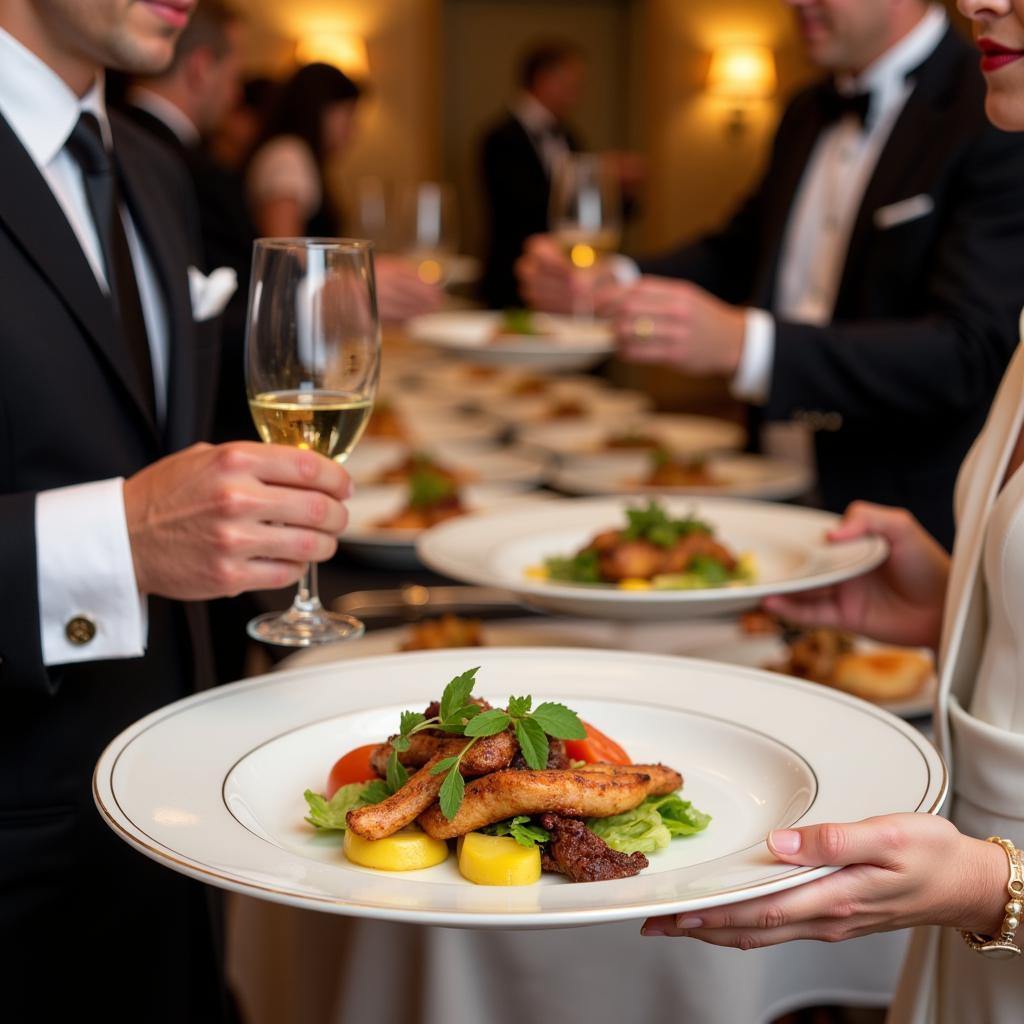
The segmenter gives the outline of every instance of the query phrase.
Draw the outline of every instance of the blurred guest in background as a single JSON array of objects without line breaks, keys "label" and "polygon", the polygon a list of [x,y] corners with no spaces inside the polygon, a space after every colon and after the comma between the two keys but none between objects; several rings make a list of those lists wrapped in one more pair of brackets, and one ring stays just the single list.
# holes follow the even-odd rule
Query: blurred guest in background
[{"label": "blurred guest in background", "polygon": [[[346,150],[354,133],[361,87],[337,68],[319,63],[301,67],[282,88],[273,113],[247,168],[246,189],[258,233],[263,236],[338,236],[344,234],[341,214],[331,194],[329,170],[331,162]],[[378,254],[375,260],[380,314],[386,320],[397,321],[438,308],[442,299],[441,287],[421,281],[414,264],[401,258]]]},{"label": "blurred guest in background", "polygon": [[[821,497],[826,507],[839,512],[856,497],[905,506],[948,548],[953,536],[952,496],[955,472],[979,428],[1017,339],[1015,317],[1024,299],[1024,281],[1017,269],[1024,258],[1024,142],[988,125],[976,53],[950,28],[943,8],[917,0],[790,0],[808,55],[830,78],[796,96],[784,113],[765,178],[722,230],[632,270],[633,282],[624,266],[597,301],[613,322],[626,359],[670,365],[688,374],[727,376],[737,397],[750,402],[765,420],[801,419],[814,430]],[[537,307],[569,310],[576,281],[562,253],[549,238],[534,240],[519,267],[524,295]]]},{"label": "blurred guest in background", "polygon": [[221,120],[208,141],[210,155],[222,166],[240,173],[247,159],[264,130],[275,100],[277,85],[271,78],[255,77],[244,81],[236,103]]},{"label": "blurred guest in background", "polygon": [[547,230],[552,175],[559,160],[579,147],[565,123],[579,104],[585,82],[586,63],[581,49],[571,42],[559,41],[536,46],[520,61],[519,92],[506,115],[487,132],[482,143],[482,170],[489,234],[482,290],[484,300],[492,309],[521,305],[513,267],[527,237]]}]

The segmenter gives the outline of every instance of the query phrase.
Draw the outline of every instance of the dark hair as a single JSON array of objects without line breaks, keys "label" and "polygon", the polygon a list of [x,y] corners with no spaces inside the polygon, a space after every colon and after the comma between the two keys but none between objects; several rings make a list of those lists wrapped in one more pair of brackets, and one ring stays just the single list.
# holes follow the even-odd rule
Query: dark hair
[{"label": "dark hair", "polygon": [[229,50],[229,28],[240,20],[238,13],[222,0],[203,0],[195,8],[188,24],[181,34],[177,42],[172,62],[163,74],[166,75],[174,72],[186,56],[199,49],[204,48],[211,50],[218,59],[223,58]]},{"label": "dark hair", "polygon": [[569,60],[585,58],[580,46],[568,40],[550,40],[535,45],[522,56],[519,66],[519,80],[522,88],[530,89],[541,75]]},{"label": "dark hair", "polygon": [[280,135],[296,135],[303,139],[314,153],[319,165],[324,158],[322,131],[323,116],[327,107],[339,102],[356,101],[364,91],[359,85],[337,68],[323,63],[314,63],[302,67],[280,88],[260,144]]}]

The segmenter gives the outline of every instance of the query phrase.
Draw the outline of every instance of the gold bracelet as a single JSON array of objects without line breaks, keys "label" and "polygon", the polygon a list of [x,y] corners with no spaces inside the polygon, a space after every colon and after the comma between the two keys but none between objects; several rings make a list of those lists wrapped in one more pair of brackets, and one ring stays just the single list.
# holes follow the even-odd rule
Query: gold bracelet
[{"label": "gold bracelet", "polygon": [[1005,914],[998,939],[969,931],[961,931],[961,935],[970,949],[992,959],[1011,959],[1021,955],[1022,950],[1015,940],[1015,933],[1020,924],[1024,905],[1024,866],[1021,852],[1013,842],[993,835],[986,840],[1002,847],[1009,861],[1010,875],[1007,887],[1009,899],[1004,908]]}]

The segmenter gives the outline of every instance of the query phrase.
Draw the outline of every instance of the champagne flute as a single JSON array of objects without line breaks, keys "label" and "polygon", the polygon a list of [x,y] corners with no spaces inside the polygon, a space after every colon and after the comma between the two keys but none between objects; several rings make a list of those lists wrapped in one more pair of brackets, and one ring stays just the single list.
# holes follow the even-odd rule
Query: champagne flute
[{"label": "champagne flute", "polygon": [[[262,441],[311,450],[343,463],[358,441],[371,414],[380,369],[380,335],[371,242],[312,238],[268,238],[255,241],[246,335],[246,384],[251,413]],[[359,637],[365,629],[362,623],[351,616],[329,611],[319,602],[316,564],[309,564],[290,609],[258,616],[248,624],[249,636],[268,643],[300,647]]]},{"label": "champagne flute", "polygon": [[[557,163],[552,178],[550,213],[550,229],[577,273],[592,280],[602,257],[616,251],[620,242],[622,201],[618,182],[605,161],[599,154],[570,153]],[[594,315],[589,296],[576,299],[574,313],[583,316]]]},{"label": "champagne flute", "polygon": [[418,276],[426,283],[443,285],[447,284],[453,268],[453,259],[458,251],[457,205],[454,187],[449,184],[434,182],[421,182],[403,189],[399,203],[397,231],[399,251],[415,264]]}]

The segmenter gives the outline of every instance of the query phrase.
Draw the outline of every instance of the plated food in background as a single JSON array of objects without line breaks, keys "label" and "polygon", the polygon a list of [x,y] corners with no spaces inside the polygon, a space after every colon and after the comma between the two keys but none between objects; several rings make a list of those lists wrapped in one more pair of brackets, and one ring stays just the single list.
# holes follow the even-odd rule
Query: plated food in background
[{"label": "plated food in background", "polygon": [[439,443],[458,441],[477,443],[492,443],[508,429],[503,421],[496,416],[480,411],[466,411],[455,408],[446,408],[435,405],[416,405],[397,398],[386,398],[377,402],[367,424],[363,442],[400,442],[415,450],[428,448]]},{"label": "plated food in background", "polygon": [[538,485],[544,482],[549,475],[552,458],[548,453],[521,445],[502,447],[476,440],[453,440],[435,441],[416,448],[402,441],[364,441],[345,465],[357,486],[402,482],[420,467],[428,464],[459,483],[481,482]]},{"label": "plated food in background", "polygon": [[469,514],[543,503],[551,499],[530,492],[526,484],[475,482],[455,486],[441,478],[422,473],[415,481],[415,487],[409,484],[372,485],[358,486],[353,496],[345,502],[349,515],[347,527],[339,537],[339,547],[367,563],[387,568],[416,569],[420,567],[416,552],[416,541],[430,528],[470,518]]},{"label": "plated food in background", "polygon": [[606,322],[545,314],[516,314],[515,322],[509,322],[503,312],[454,311],[434,313],[412,318],[406,326],[411,341],[430,345],[442,351],[483,364],[527,368],[550,372],[590,368],[614,352],[614,340],[609,326]]},{"label": "plated food in background", "polygon": [[676,455],[704,456],[711,453],[734,451],[744,445],[746,432],[739,424],[708,417],[667,414],[620,414],[594,417],[583,420],[526,423],[518,432],[519,441],[563,455],[595,455],[605,452],[662,449]]},{"label": "plated food in background", "polygon": [[568,556],[558,555],[547,557],[541,566],[531,566],[525,571],[530,578],[589,585],[611,584],[627,590],[659,589],[664,590],[689,590],[753,582],[756,575],[754,559],[749,553],[736,554],[718,540],[711,524],[692,515],[675,518],[661,505],[651,500],[646,507],[625,509],[625,525],[600,531],[576,552]]},{"label": "plated food in background", "polygon": [[453,517],[465,514],[467,510],[462,501],[457,483],[450,474],[438,471],[431,464],[422,464],[403,481],[407,487],[406,503],[398,510],[376,521],[377,528],[387,530],[419,531],[427,529]]},{"label": "plated food in background", "polygon": [[512,427],[520,428],[529,424],[549,424],[596,422],[618,422],[644,413],[651,405],[650,397],[638,391],[619,389],[593,384],[589,386],[575,382],[561,383],[556,381],[542,394],[519,396],[508,395],[498,398],[491,398],[479,406],[504,420]]},{"label": "plated food in background", "polygon": [[394,405],[388,401],[378,399],[374,406],[364,432],[366,438],[370,439],[383,438],[401,440],[408,440],[407,428],[402,417]]},{"label": "plated food in background", "polygon": [[[406,653],[291,669],[193,695],[155,712],[114,738],[99,760],[94,778],[95,803],[118,837],[168,868],[229,890],[312,911],[432,926],[505,929],[590,925],[696,911],[731,900],[764,896],[820,878],[833,869],[780,864],[764,854],[764,837],[770,830],[898,812],[934,812],[944,796],[944,771],[934,748],[917,730],[846,694],[783,676],[702,661],[610,650],[544,648]],[[402,709],[426,708],[438,685],[478,663],[482,692],[499,697],[532,692],[537,700],[562,703],[610,734],[638,764],[664,762],[686,775],[683,796],[715,817],[707,829],[647,856],[651,865],[636,876],[594,885],[571,885],[546,872],[538,884],[498,888],[472,884],[460,875],[455,854],[425,871],[402,874],[359,868],[345,858],[342,833],[318,832],[301,821],[304,789],[323,790],[326,772],[340,756],[400,731]]]},{"label": "plated food in background", "polygon": [[[884,559],[888,546],[876,536],[832,545],[826,533],[837,525],[839,517],[815,510],[740,499],[664,497],[659,504],[670,521],[698,520],[714,526],[714,540],[732,553],[752,556],[735,567],[740,575],[731,578],[727,569],[723,586],[655,586],[646,580],[635,586],[579,582],[555,577],[543,568],[549,559],[569,559],[591,546],[595,536],[616,530],[636,502],[619,497],[554,500],[514,512],[492,512],[441,525],[421,537],[417,549],[424,564],[442,574],[465,583],[506,589],[528,606],[564,614],[653,621],[664,619],[737,613],[757,606],[765,596],[826,586],[871,570]],[[678,584],[690,583],[687,569],[664,574],[679,577]],[[663,574],[660,565],[651,575]]]},{"label": "plated food in background", "polygon": [[416,451],[408,454],[397,463],[379,472],[372,482],[379,484],[410,483],[416,478],[425,474],[444,479],[455,485],[477,479],[477,474],[469,470],[457,470],[446,466],[426,452]]},{"label": "plated food in background", "polygon": [[400,650],[412,651],[485,646],[485,640],[481,621],[452,614],[447,614],[421,622],[409,628],[407,637],[401,644]]},{"label": "plated food in background", "polygon": [[459,871],[470,882],[487,885],[526,885],[539,881],[542,871],[563,875],[571,881],[602,881],[632,877],[650,865],[646,855],[669,846],[672,839],[704,832],[712,819],[679,796],[684,780],[677,770],[662,764],[633,764],[621,746],[581,720],[575,712],[559,702],[534,703],[532,697],[510,697],[502,709],[472,695],[478,668],[458,674],[423,712],[403,711],[399,720],[399,732],[374,748],[361,747],[344,755],[331,770],[324,794],[306,789],[307,823],[320,830],[345,832],[343,851],[349,860],[364,867],[400,872],[434,867],[449,857],[448,841],[456,840]]},{"label": "plated food in background", "polygon": [[625,494],[671,494],[716,495],[773,500],[791,499],[806,493],[812,487],[813,475],[809,467],[797,463],[767,458],[763,456],[725,453],[701,455],[675,454],[659,448],[648,450],[637,448],[632,450],[624,449],[593,455],[581,455],[563,459],[551,479],[552,486],[569,494],[592,495]]}]

